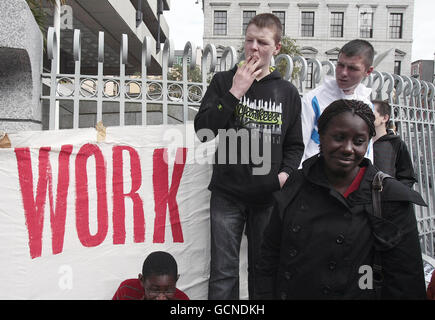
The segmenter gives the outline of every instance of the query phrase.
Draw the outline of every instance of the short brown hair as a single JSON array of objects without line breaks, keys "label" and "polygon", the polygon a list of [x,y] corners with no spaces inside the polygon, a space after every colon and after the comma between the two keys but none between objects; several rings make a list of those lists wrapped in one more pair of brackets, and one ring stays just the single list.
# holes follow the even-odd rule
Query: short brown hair
[{"label": "short brown hair", "polygon": [[382,116],[388,115],[388,120],[385,124],[385,126],[388,130],[390,124],[391,114],[391,107],[389,103],[385,101],[381,100],[373,100],[372,102],[374,106],[376,111]]},{"label": "short brown hair", "polygon": [[259,28],[267,28],[274,29],[275,33],[274,37],[275,43],[279,43],[281,41],[282,33],[282,26],[281,22],[279,18],[273,14],[269,13],[264,13],[256,15],[252,18],[248,24],[247,28],[252,24],[253,24]]},{"label": "short brown hair", "polygon": [[339,51],[339,55],[342,53],[347,56],[350,57],[360,56],[364,59],[365,65],[368,68],[373,65],[374,57],[374,49],[372,45],[368,41],[359,39],[355,39],[350,41],[343,46]]}]

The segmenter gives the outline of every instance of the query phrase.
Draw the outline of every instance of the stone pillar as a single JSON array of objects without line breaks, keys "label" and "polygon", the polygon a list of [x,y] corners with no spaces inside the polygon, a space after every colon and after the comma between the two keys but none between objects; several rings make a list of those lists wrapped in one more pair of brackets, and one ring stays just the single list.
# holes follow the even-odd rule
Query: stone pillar
[{"label": "stone pillar", "polygon": [[25,130],[42,130],[41,116],[42,116],[40,99],[43,45],[43,39],[39,28],[25,0],[0,1],[0,130],[11,132]]}]

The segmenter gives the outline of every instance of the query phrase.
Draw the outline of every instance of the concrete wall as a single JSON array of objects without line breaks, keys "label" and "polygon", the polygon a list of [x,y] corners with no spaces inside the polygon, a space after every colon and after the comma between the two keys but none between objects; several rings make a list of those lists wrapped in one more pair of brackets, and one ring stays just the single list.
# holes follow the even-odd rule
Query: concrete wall
[{"label": "concrete wall", "polygon": [[41,115],[40,90],[41,90],[40,79],[42,68],[43,37],[25,0],[0,1],[0,130],[10,132],[24,130],[42,130]]}]

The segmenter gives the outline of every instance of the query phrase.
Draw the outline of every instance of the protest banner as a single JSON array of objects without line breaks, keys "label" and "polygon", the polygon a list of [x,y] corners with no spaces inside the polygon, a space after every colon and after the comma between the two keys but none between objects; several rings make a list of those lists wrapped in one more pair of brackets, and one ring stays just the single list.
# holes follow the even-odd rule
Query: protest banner
[{"label": "protest banner", "polygon": [[0,195],[2,205],[0,211],[0,299],[110,299],[123,279],[136,277],[141,271],[143,260],[151,251],[162,250],[170,252],[178,262],[180,276],[178,287],[187,293],[191,299],[206,299],[209,274],[209,191],[207,187],[210,180],[215,143],[201,144],[195,136],[192,125],[107,127],[103,138],[93,129],[10,133],[11,148],[0,149]]}]

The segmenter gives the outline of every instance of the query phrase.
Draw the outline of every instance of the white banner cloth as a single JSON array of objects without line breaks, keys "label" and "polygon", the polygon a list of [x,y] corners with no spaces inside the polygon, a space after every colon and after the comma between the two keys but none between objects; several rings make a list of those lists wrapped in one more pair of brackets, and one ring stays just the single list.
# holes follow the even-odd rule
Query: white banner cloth
[{"label": "white banner cloth", "polygon": [[187,125],[108,127],[104,142],[98,142],[95,129],[25,132],[8,135],[13,148],[0,150],[0,289],[0,299],[111,299],[119,285],[125,279],[138,277],[144,260],[151,251],[162,250],[170,252],[177,259],[180,277],[177,286],[192,299],[206,299],[209,274],[210,243],[209,214],[209,192],[208,188],[215,144],[201,144],[195,136],[192,123]]}]

